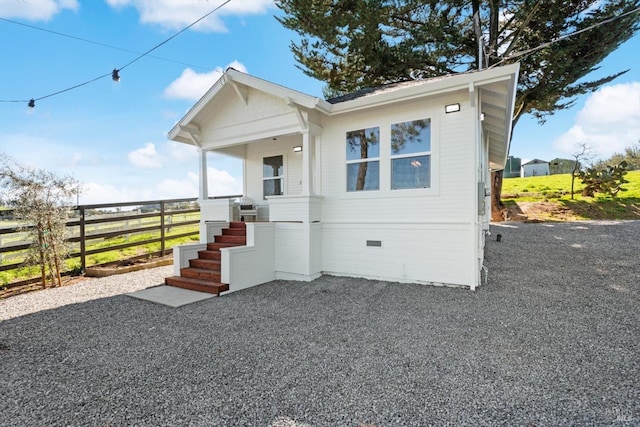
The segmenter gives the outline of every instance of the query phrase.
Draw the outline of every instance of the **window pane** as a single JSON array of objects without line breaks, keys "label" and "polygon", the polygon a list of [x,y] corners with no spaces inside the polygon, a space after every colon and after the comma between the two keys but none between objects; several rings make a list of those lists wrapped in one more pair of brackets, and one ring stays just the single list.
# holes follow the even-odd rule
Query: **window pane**
[{"label": "window pane", "polygon": [[396,159],[392,159],[392,189],[425,188],[430,187],[430,156],[427,155],[423,156],[419,156]]},{"label": "window pane", "polygon": [[283,178],[277,179],[267,179],[263,181],[263,193],[264,197],[268,196],[279,195],[283,195]]},{"label": "window pane", "polygon": [[392,155],[407,154],[422,152],[428,152],[431,150],[430,143],[430,119],[424,119],[395,124],[391,125],[391,151]]},{"label": "window pane", "polygon": [[283,156],[275,156],[271,157],[267,157],[263,159],[263,178],[276,177],[283,176]]},{"label": "window pane", "polygon": [[373,128],[370,128],[347,132],[346,141],[346,154],[347,160],[354,160],[371,158],[375,158],[379,157],[379,130],[378,126]]},{"label": "window pane", "polygon": [[347,164],[347,191],[375,190],[379,189],[379,161],[371,161],[367,162],[363,162]]}]

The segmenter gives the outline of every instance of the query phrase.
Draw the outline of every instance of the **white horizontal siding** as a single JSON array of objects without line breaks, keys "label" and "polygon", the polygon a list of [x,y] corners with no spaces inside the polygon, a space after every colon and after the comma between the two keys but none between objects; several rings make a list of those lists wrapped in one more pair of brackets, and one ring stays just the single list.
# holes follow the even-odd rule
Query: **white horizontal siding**
[{"label": "white horizontal siding", "polygon": [[251,198],[257,203],[266,205],[267,203],[263,196],[263,158],[268,157],[282,155],[284,166],[284,182],[285,194],[296,195],[301,193],[302,166],[301,153],[293,153],[293,146],[297,145],[301,145],[301,136],[280,137],[275,141],[271,139],[261,141],[248,145],[246,156],[245,169],[245,182],[246,186],[245,195]]},{"label": "white horizontal siding", "polygon": [[[434,221],[445,220],[468,221],[476,208],[474,197],[475,191],[475,147],[471,110],[467,101],[469,95],[463,93],[457,96],[441,97],[427,104],[414,102],[388,109],[378,109],[323,123],[322,146],[322,193],[325,198],[322,215],[323,222],[338,223],[356,218],[365,221]],[[432,146],[432,187],[428,189],[402,190],[391,190],[389,181],[391,160],[389,150],[390,124],[421,118],[431,118]],[[346,192],[346,159],[345,136],[347,131],[379,126],[381,136],[380,173],[381,177],[380,191]],[[458,113],[444,114],[444,104],[460,102],[463,110]]]},{"label": "white horizontal siding", "polygon": [[275,268],[277,277],[296,277],[304,279],[312,279],[320,275],[322,267],[321,238],[322,240],[321,232],[322,228],[321,224],[313,224],[275,223],[276,234],[275,245]]},{"label": "white horizontal siding", "polygon": [[283,99],[251,89],[246,91],[246,104],[231,87],[226,87],[215,99],[216,107],[207,109],[209,113],[200,118],[197,124],[200,128],[200,143],[206,148],[213,148],[242,143],[256,139],[270,137],[274,135],[285,134],[299,130],[299,124],[294,109],[286,104]]},{"label": "white horizontal siding", "polygon": [[[475,249],[469,239],[473,229],[471,224],[435,224],[427,225],[367,224],[351,223],[349,224],[323,224],[323,271],[332,274],[378,278],[393,281],[475,286]],[[382,242],[382,247],[366,247],[366,240],[378,240]]]},{"label": "white horizontal siding", "polygon": [[285,103],[283,99],[252,89],[247,90],[246,103],[242,101],[232,87],[228,86],[223,89],[223,92],[217,95],[214,102],[225,108],[211,108],[207,110],[211,113],[201,118],[203,125],[200,129],[221,128],[249,124],[256,121],[267,118],[286,115],[293,112],[293,109]]}]

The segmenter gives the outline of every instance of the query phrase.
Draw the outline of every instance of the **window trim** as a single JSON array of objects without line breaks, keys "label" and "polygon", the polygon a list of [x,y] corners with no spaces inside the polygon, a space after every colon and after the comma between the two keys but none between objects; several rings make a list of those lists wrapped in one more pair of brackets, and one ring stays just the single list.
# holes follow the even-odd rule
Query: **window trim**
[{"label": "window trim", "polygon": [[[267,177],[264,176],[264,172],[263,170],[262,183],[263,183],[262,188],[262,192],[263,200],[265,200],[269,197],[276,197],[280,196],[285,195],[286,180],[285,179],[286,174],[285,167],[285,156],[282,154],[278,154],[274,155],[262,156],[262,166],[264,169],[264,162],[266,158],[280,157],[282,160],[282,175]],[[264,185],[265,181],[269,181],[270,180],[282,180],[282,187],[281,185],[282,194],[278,194],[266,195],[264,189]]]},{"label": "window trim", "polygon": [[[432,163],[433,155],[433,121],[430,116],[426,118],[405,120],[401,122],[390,122],[388,126],[389,130],[389,142],[388,146],[389,150],[389,191],[421,190],[433,189],[433,161]],[[392,134],[391,130],[394,125],[410,122],[420,121],[418,120],[427,120],[429,123],[429,150],[409,153],[396,154],[394,155],[392,151]],[[394,160],[415,157],[419,157],[422,156],[429,156],[429,186],[425,187],[417,187],[399,188],[394,186],[394,181],[393,166]]]},{"label": "window trim", "polygon": [[[359,158],[350,160],[346,159],[347,155],[345,150],[345,167],[346,165],[345,186],[346,192],[351,194],[365,192],[380,191],[381,183],[380,177],[382,145],[383,141],[382,136],[382,125],[374,125],[372,126],[364,127],[352,130],[347,130],[345,133],[345,149],[348,139],[347,135],[352,132],[355,132],[359,130],[364,130],[377,128],[378,132],[378,156],[376,157]],[[349,182],[348,165],[352,164],[368,163],[372,162],[378,162],[378,187],[375,189],[349,190]]]}]

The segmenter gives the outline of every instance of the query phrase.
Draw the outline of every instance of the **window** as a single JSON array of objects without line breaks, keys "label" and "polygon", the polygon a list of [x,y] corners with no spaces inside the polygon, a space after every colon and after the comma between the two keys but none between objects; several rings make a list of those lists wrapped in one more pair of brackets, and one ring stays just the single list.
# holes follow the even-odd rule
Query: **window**
[{"label": "window", "polygon": [[263,159],[263,195],[264,197],[276,195],[283,195],[284,182],[283,155],[277,156],[267,157]]},{"label": "window", "polygon": [[347,132],[346,137],[347,183],[347,191],[379,190],[379,168],[380,146],[380,133],[378,127],[370,128]]},{"label": "window", "polygon": [[391,189],[430,188],[431,165],[430,163],[431,155],[430,126],[430,119],[423,119],[396,124],[392,124],[391,129]]}]

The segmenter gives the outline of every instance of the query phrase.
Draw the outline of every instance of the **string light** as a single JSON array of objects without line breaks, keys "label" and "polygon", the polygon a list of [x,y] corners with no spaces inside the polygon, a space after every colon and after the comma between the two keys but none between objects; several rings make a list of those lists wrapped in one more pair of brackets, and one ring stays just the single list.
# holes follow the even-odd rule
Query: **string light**
[{"label": "string light", "polygon": [[117,82],[120,80],[119,71],[131,65],[142,58],[148,55],[152,52],[170,41],[220,9],[227,4],[231,2],[231,0],[226,0],[214,9],[202,16],[178,32],[140,55],[120,68],[114,68],[111,73],[105,74],[84,82],[68,88],[52,93],[48,95],[36,98],[32,98],[28,101],[24,100],[0,100],[0,102],[27,102],[29,108],[35,108],[35,101],[51,97],[77,88],[88,84],[106,77],[111,76],[113,80]]}]

